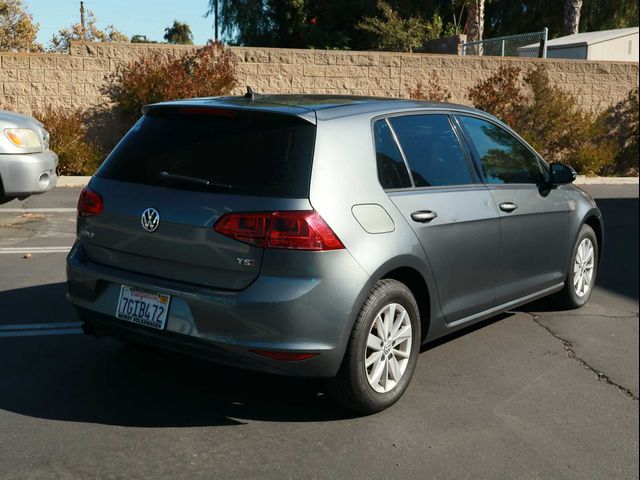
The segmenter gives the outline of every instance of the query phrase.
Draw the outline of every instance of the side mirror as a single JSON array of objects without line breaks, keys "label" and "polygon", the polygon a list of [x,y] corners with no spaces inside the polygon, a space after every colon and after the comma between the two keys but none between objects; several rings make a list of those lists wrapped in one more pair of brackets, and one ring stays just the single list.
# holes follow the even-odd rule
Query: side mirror
[{"label": "side mirror", "polygon": [[577,176],[577,172],[571,167],[565,164],[561,163],[552,163],[550,166],[550,176],[549,183],[552,185],[570,184],[570,183],[574,182]]}]

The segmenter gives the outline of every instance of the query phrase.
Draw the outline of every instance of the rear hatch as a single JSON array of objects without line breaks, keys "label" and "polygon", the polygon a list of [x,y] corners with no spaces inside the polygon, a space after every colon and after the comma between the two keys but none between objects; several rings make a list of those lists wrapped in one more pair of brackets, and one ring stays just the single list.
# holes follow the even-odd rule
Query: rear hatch
[{"label": "rear hatch", "polygon": [[[102,197],[102,211],[99,215],[79,216],[78,234],[87,256],[93,261],[130,271],[209,287],[234,290],[246,288],[260,273],[263,249],[229,238],[214,231],[213,226],[225,213],[311,209],[308,198],[316,126],[309,121],[293,115],[238,109],[183,106],[166,106],[149,110],[116,147],[91,181],[89,188]],[[147,209],[154,209],[160,217],[157,229],[151,233],[144,229],[142,216]]]}]

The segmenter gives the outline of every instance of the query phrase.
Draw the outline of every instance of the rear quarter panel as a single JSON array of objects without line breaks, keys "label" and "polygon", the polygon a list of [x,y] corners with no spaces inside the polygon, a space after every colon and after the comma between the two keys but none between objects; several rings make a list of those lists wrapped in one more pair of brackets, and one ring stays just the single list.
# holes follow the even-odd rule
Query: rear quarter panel
[{"label": "rear quarter panel", "polygon": [[[354,301],[358,307],[353,309],[354,314],[345,327],[350,331],[360,309],[373,285],[389,271],[402,267],[410,267],[421,273],[427,284],[430,294],[431,305],[430,320],[431,326],[442,319],[437,299],[436,286],[424,251],[413,231],[379,184],[371,125],[372,115],[359,115],[318,122],[315,150],[310,189],[310,202],[335,232],[353,257],[371,278]],[[352,212],[352,207],[363,204],[380,205],[393,220],[393,231],[385,233],[368,233],[358,222]]]}]

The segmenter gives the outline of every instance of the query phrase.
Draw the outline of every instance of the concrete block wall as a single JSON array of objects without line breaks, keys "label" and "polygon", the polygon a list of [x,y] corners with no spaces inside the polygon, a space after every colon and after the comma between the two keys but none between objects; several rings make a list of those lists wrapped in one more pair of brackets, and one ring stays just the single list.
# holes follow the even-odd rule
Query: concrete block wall
[{"label": "concrete block wall", "polygon": [[[577,96],[580,105],[587,110],[598,111],[622,99],[630,89],[638,86],[638,63],[578,61],[574,60],[480,57],[464,57],[434,54],[308,50],[264,48],[230,47],[236,58],[238,83],[233,93],[242,94],[246,84],[261,93],[299,93],[344,94],[404,97],[420,81],[427,82],[434,71],[452,94],[454,102],[469,103],[467,93],[471,87],[497,70],[503,63],[526,69],[542,61],[547,66],[552,82]],[[110,74],[122,63],[130,61],[149,51],[160,50],[169,55],[178,55],[194,48],[190,46],[73,42],[69,54],[37,53],[30,54],[0,53],[0,106],[28,114],[47,105],[57,108],[87,108],[109,102],[102,92]]]},{"label": "concrete block wall", "polygon": [[426,84],[434,73],[452,94],[452,101],[465,104],[469,104],[468,91],[479,81],[485,79],[505,64],[519,67],[524,71],[542,62],[548,69],[551,81],[576,96],[581,106],[587,110],[598,111],[624,98],[631,89],[638,86],[638,63],[592,62],[569,60],[546,60],[525,58],[473,57],[414,53],[410,54],[379,52],[361,52],[267,49],[236,47],[232,49],[238,59],[238,82],[237,93],[244,91],[244,85],[251,85],[255,91],[274,93],[330,93],[401,97],[409,97],[409,92],[421,81]]}]

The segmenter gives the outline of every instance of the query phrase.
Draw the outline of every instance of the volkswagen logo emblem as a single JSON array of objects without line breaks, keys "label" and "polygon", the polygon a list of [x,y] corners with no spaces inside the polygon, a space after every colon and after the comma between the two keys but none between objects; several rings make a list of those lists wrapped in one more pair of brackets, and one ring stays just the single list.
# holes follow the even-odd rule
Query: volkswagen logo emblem
[{"label": "volkswagen logo emblem", "polygon": [[155,232],[159,226],[160,221],[160,217],[159,213],[156,209],[152,208],[148,208],[142,213],[141,218],[141,224],[144,230],[150,233]]}]

